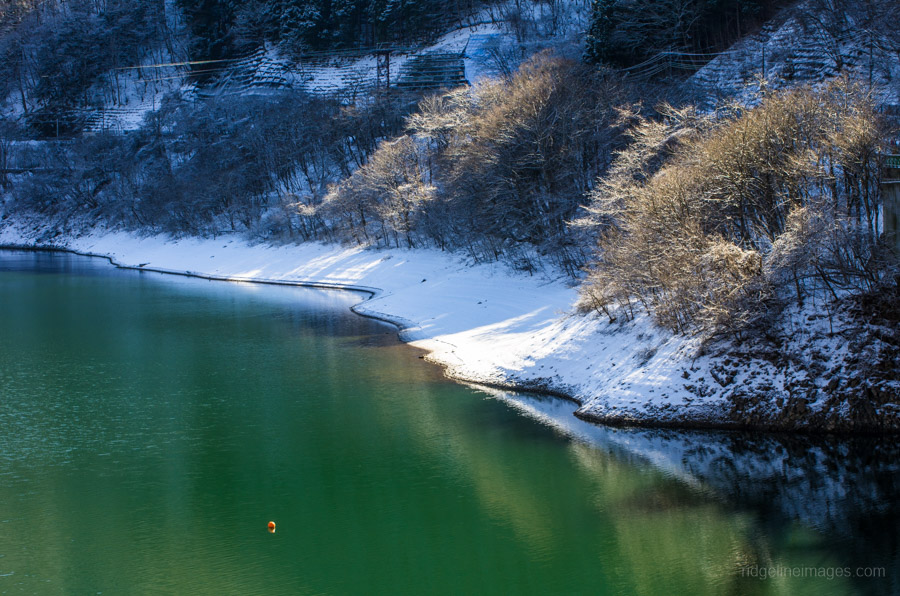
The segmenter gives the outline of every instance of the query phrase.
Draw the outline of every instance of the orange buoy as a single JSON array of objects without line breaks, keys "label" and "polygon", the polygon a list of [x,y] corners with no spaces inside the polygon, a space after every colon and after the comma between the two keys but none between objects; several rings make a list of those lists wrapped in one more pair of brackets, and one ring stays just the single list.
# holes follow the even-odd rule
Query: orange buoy
[{"label": "orange buoy", "polygon": [[274,533],[275,531],[276,525],[274,521],[270,521],[269,523],[268,521],[268,530],[270,533]]}]

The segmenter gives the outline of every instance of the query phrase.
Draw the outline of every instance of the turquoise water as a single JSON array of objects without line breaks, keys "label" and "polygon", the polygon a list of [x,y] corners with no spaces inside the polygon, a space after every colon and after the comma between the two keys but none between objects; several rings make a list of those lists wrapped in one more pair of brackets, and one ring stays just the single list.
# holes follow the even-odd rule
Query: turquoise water
[{"label": "turquoise water", "polygon": [[[571,417],[572,405],[525,395],[488,393],[448,381],[415,350],[398,342],[395,328],[350,314],[356,293],[217,282],[114,269],[104,261],[58,253],[0,251],[0,594],[358,594],[381,593],[799,594],[896,593],[898,461],[893,441],[817,442],[718,434],[610,430],[583,424]],[[841,568],[884,566],[886,578],[759,577],[758,568]]]}]

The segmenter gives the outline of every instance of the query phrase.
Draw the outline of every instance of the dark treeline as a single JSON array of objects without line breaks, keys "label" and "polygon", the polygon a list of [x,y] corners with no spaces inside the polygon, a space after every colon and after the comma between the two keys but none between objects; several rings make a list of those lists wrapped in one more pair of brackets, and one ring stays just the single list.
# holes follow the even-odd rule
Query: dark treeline
[{"label": "dark treeline", "polygon": [[64,228],[86,221],[104,221],[109,225],[179,234],[210,234],[239,230],[261,237],[283,237],[297,240],[329,237],[315,212],[330,183],[350,175],[375,150],[378,140],[401,131],[405,110],[398,100],[382,99],[363,106],[344,106],[340,102],[292,93],[271,93],[196,102],[173,101],[154,113],[140,130],[126,134],[96,134],[21,150],[20,161],[42,166],[14,186],[15,211],[38,214],[43,220]]},{"label": "dark treeline", "polygon": [[[711,54],[724,51],[744,36],[757,30],[781,9],[795,3],[788,0],[591,0],[591,21],[586,33],[585,60],[615,67],[633,67],[666,52],[677,53],[675,61],[685,67],[698,66],[709,60]],[[804,35],[818,41],[824,58],[832,62],[836,71],[840,72],[845,64],[840,47],[854,36],[858,37],[870,51],[891,53],[896,52],[898,3],[887,0],[806,0],[793,14]]]},{"label": "dark treeline", "polygon": [[[661,52],[682,52],[702,54],[724,50],[747,33],[754,30],[771,17],[777,7],[787,3],[776,0],[592,0],[592,18],[586,39],[586,57],[589,61],[618,66],[633,66]],[[698,56],[698,64],[703,59]]]},{"label": "dark treeline", "polygon": [[193,37],[192,58],[198,60],[227,58],[265,40],[277,43],[292,53],[352,48],[370,48],[379,44],[405,44],[425,41],[444,31],[449,24],[468,15],[485,2],[480,0],[306,0],[178,0]]}]

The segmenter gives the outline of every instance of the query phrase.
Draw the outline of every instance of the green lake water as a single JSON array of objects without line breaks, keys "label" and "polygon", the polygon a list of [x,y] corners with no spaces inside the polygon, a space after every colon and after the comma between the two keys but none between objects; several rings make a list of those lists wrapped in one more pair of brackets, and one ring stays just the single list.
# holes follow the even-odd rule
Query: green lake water
[{"label": "green lake water", "polygon": [[[350,313],[360,294],[310,289],[216,282],[116,269],[102,260],[59,253],[0,251],[0,594],[57,594],[809,594],[898,593],[899,480],[895,439],[812,440],[728,433],[687,433],[605,429],[574,420],[574,405],[547,398],[483,391],[448,381],[414,349],[399,342],[394,328]],[[760,578],[760,569],[776,569],[776,577]],[[803,578],[785,574],[808,568]]]}]

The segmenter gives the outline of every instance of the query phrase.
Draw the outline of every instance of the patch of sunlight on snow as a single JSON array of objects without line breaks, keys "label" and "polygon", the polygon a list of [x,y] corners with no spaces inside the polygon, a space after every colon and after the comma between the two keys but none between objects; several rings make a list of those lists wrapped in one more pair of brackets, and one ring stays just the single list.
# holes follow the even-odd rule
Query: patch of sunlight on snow
[{"label": "patch of sunlight on snow", "polygon": [[[550,306],[545,306],[519,316],[510,318],[496,323],[479,327],[469,330],[466,334],[472,337],[476,337],[490,335],[501,332],[507,335],[524,335],[532,333],[535,330],[545,325],[554,318],[535,320],[540,313],[548,310]],[[526,327],[525,323],[531,321],[530,325]]]},{"label": "patch of sunlight on snow", "polygon": [[263,269],[255,269],[236,273],[231,277],[241,278],[252,279],[257,279],[262,278]]},{"label": "patch of sunlight on snow", "polygon": [[[336,254],[328,254],[313,258],[291,271],[291,275],[300,276],[321,276],[328,280],[359,280],[365,276],[384,261],[384,257],[373,255],[367,259],[357,251],[343,251]],[[357,264],[352,264],[353,260],[357,260]]]}]

